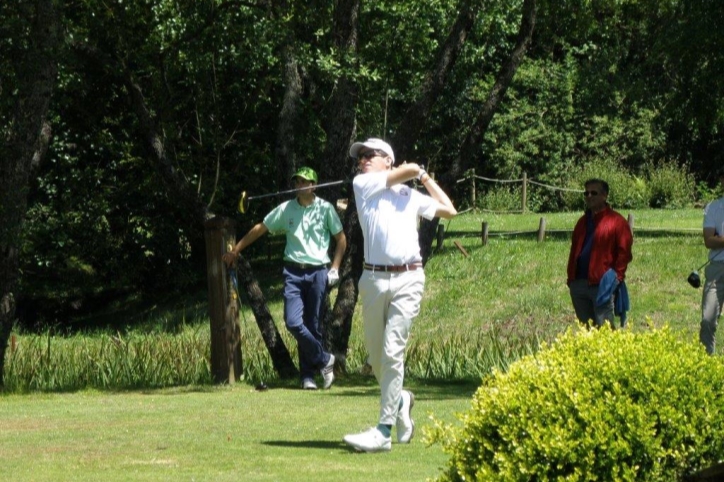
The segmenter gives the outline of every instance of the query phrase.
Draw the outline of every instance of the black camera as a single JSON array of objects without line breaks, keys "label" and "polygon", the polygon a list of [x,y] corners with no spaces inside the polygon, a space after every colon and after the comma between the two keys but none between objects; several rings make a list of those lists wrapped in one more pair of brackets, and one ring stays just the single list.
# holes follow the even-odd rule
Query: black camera
[{"label": "black camera", "polygon": [[690,275],[688,276],[687,280],[690,285],[695,288],[699,288],[701,285],[701,280],[699,275],[697,271],[692,271]]}]

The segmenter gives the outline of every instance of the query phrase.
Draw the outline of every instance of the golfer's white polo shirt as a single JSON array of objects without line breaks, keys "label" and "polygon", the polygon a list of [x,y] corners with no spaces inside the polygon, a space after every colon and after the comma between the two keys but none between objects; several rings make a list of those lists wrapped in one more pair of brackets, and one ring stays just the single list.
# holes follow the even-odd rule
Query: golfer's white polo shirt
[{"label": "golfer's white polo shirt", "polygon": [[400,184],[387,188],[386,184],[389,171],[359,174],[354,178],[353,186],[360,224],[364,235],[364,254],[365,262],[376,265],[402,265],[421,261],[417,227],[417,215],[428,219],[433,218],[439,205],[437,201],[412,189],[406,185]]}]

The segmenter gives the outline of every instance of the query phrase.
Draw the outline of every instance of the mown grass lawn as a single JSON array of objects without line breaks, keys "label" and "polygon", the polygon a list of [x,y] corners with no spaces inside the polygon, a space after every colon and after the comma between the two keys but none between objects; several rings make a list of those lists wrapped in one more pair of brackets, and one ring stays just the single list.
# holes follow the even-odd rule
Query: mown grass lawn
[{"label": "mown grass lawn", "polygon": [[416,435],[408,446],[394,444],[391,453],[365,454],[353,452],[341,441],[344,434],[367,428],[375,422],[378,410],[379,390],[369,379],[344,379],[327,391],[305,392],[295,387],[275,386],[266,391],[258,391],[244,383],[229,387],[207,387],[109,393],[92,391],[58,394],[9,395],[0,397],[0,455],[6,480],[19,481],[314,481],[323,482],[385,480],[423,481],[438,474],[446,459],[439,446],[426,447],[421,438],[429,412],[444,420],[453,421],[453,413],[468,409],[475,385],[414,382],[411,386],[417,398],[414,414],[417,425]]}]

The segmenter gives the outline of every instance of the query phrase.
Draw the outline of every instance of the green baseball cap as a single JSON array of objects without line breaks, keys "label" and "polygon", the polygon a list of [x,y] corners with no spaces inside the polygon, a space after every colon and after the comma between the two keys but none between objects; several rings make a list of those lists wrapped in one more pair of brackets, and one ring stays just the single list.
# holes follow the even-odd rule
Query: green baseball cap
[{"label": "green baseball cap", "polygon": [[316,172],[312,168],[304,166],[299,169],[292,177],[292,180],[297,177],[316,183],[318,182],[318,177]]}]

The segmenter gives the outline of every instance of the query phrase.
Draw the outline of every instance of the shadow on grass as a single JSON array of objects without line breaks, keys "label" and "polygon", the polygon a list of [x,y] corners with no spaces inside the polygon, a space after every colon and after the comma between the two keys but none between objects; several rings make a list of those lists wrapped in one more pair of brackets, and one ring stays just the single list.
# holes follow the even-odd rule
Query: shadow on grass
[{"label": "shadow on grass", "polygon": [[[408,377],[405,381],[405,388],[413,391],[417,399],[438,400],[470,399],[480,385],[482,381],[472,379],[449,381],[451,380],[419,379]],[[338,377],[330,390],[335,396],[355,398],[364,397],[379,397],[381,389],[373,377],[359,374],[343,374]],[[303,391],[299,386],[297,381],[285,380],[275,380],[266,383],[267,388],[263,390],[256,390],[262,393],[277,390],[288,390]],[[326,391],[321,389],[318,391]]]},{"label": "shadow on grass", "polygon": [[273,440],[271,441],[265,441],[261,442],[262,445],[285,448],[307,448],[328,450],[331,449],[342,449],[342,450],[354,452],[355,450],[347,445],[342,441],[333,441],[313,440],[295,441]]}]

